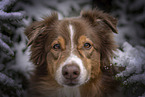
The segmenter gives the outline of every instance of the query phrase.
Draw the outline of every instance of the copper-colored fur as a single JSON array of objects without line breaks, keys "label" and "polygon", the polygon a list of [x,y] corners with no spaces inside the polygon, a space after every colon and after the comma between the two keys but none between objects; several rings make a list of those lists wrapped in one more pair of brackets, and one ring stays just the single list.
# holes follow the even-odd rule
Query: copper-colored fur
[{"label": "copper-colored fur", "polygon": [[[83,11],[81,12],[81,16],[76,18],[67,18],[63,20],[58,20],[58,17],[56,13],[54,13],[50,16],[42,21],[39,21],[34,23],[25,30],[25,33],[29,40],[28,45],[31,45],[31,58],[30,60],[36,65],[36,69],[30,83],[30,86],[28,94],[29,97],[58,97],[62,97],[62,95],[58,96],[56,96],[56,94],[58,95],[58,90],[64,87],[60,85],[59,85],[55,79],[55,72],[56,70],[59,66],[68,56],[69,50],[67,52],[67,47],[65,47],[66,43],[67,42],[64,42],[69,40],[69,34],[65,33],[68,32],[67,26],[71,21],[71,23],[75,28],[75,32],[78,34],[76,34],[74,43],[78,45],[77,49],[79,53],[79,58],[83,60],[86,63],[85,66],[87,70],[91,75],[89,80],[85,83],[79,86],[80,93],[81,97],[108,97],[113,94],[116,90],[116,86],[117,82],[114,80],[113,76],[114,72],[112,66],[110,66],[110,60],[113,56],[113,52],[116,48],[116,46],[113,37],[113,32],[117,33],[116,25],[117,21],[114,18],[107,14],[97,10],[92,10],[94,11]],[[63,54],[59,55],[59,54],[61,54],[56,52],[51,49],[52,45],[56,42],[61,42],[62,46],[63,51],[64,50]],[[90,41],[91,44],[92,42],[93,47],[89,51],[85,51],[81,50],[81,45],[83,45],[83,41]]]}]

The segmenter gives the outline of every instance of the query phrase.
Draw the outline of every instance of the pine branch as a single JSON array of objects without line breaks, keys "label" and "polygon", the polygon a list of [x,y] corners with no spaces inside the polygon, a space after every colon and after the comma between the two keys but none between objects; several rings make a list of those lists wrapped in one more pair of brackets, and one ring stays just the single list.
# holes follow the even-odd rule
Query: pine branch
[{"label": "pine branch", "polygon": [[22,87],[22,85],[17,81],[13,79],[5,74],[0,72],[0,96],[5,97],[24,97],[24,92],[25,92]]},{"label": "pine branch", "polygon": [[11,44],[13,42],[9,39],[11,38],[7,36],[2,34],[1,32],[0,35],[0,39],[1,39],[8,44]]},{"label": "pine branch", "polygon": [[6,52],[7,55],[13,56],[14,54],[14,53],[8,45],[0,38],[0,47],[2,51]]},{"label": "pine branch", "polygon": [[[11,6],[16,0],[2,0],[0,3],[0,10],[1,8],[0,13],[0,23],[3,25],[0,25],[0,27],[6,29],[6,33],[7,32],[15,31],[15,26],[14,28],[15,24],[14,25],[12,21],[16,21],[21,20],[24,16],[24,12],[5,12],[7,8],[7,7]],[[2,34],[0,34],[0,49],[8,55],[11,56],[15,55],[14,54],[14,53],[11,49],[9,45],[6,43],[13,43],[9,40],[11,39],[7,37],[8,36],[2,37]],[[1,32],[4,30],[0,29]]]},{"label": "pine branch", "polygon": [[2,0],[0,3],[0,9],[2,10],[6,10],[8,6],[13,5],[11,4],[15,3],[16,0]]},{"label": "pine branch", "polygon": [[8,13],[1,10],[0,11],[0,20],[9,20],[7,19],[12,20],[19,20],[23,18],[24,16],[24,12],[12,12]]},{"label": "pine branch", "polygon": [[15,81],[11,78],[4,74],[0,72],[0,83],[10,86],[15,86]]}]

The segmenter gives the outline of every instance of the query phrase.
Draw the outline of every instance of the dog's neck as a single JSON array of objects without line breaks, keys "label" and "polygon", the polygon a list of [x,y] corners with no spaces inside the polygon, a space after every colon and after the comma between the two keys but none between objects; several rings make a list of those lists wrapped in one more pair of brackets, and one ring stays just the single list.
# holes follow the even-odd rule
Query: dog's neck
[{"label": "dog's neck", "polygon": [[57,97],[81,97],[79,88],[77,87],[72,88],[66,87],[64,87],[58,90],[58,92]]}]

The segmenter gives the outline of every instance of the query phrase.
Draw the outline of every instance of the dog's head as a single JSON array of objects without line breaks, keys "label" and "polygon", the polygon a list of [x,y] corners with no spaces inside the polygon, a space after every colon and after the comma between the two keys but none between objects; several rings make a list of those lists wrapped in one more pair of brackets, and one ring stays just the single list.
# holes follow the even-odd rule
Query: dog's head
[{"label": "dog's head", "polygon": [[78,86],[83,84],[92,79],[96,79],[101,75],[103,71],[106,66],[109,66],[109,62],[112,55],[116,47],[113,40],[113,32],[117,33],[116,26],[116,19],[115,19],[109,15],[104,13],[100,11],[92,10],[94,11],[82,11],[80,16],[79,17],[71,18],[67,18],[62,20],[58,20],[58,17],[56,13],[53,13],[53,14],[42,21],[36,22],[26,29],[25,33],[27,36],[29,40],[28,45],[31,45],[31,59],[33,62],[37,67],[36,71],[38,71],[38,74],[42,76],[51,77],[56,80],[56,81],[59,85],[66,86]]}]

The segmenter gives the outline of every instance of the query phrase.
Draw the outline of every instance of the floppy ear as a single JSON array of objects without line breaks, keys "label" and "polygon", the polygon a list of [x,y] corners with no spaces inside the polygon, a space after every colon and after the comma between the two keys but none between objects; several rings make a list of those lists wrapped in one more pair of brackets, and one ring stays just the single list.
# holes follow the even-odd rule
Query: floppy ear
[{"label": "floppy ear", "polygon": [[103,11],[96,10],[92,10],[94,11],[82,11],[81,13],[81,17],[86,19],[87,20],[92,24],[94,24],[98,22],[102,22],[108,26],[114,33],[118,33],[117,30],[116,26],[117,24],[117,20],[113,17],[108,14],[101,12]]},{"label": "floppy ear", "polygon": [[44,28],[41,22],[35,22],[25,30],[25,34],[28,38],[29,42],[28,40],[27,46],[31,45],[36,38],[45,30],[45,26]]},{"label": "floppy ear", "polygon": [[36,40],[37,37],[42,33],[43,33],[47,26],[51,25],[55,20],[58,20],[58,16],[57,13],[53,12],[51,15],[51,16],[44,18],[44,20],[42,21],[38,21],[33,23],[28,27],[26,28],[25,32],[24,32],[26,36],[27,36],[29,41],[28,40],[27,46],[31,45],[32,44],[34,40]]},{"label": "floppy ear", "polygon": [[[116,29],[117,21],[117,20],[108,14],[101,12],[103,11],[96,10],[92,10],[94,11],[82,11],[81,14],[81,18],[82,18],[88,22],[89,22],[89,23],[92,27],[97,28],[94,30],[98,33],[95,34],[98,35],[100,39],[100,48],[102,48],[98,50],[100,51],[101,69],[102,71],[106,71],[105,67],[109,68],[110,67],[111,69],[110,64],[110,60],[113,56],[113,51],[115,51],[117,47],[114,40],[113,35],[113,33],[107,33],[111,31],[111,32],[117,33],[117,27]],[[109,29],[110,31],[108,31]]]},{"label": "floppy ear", "polygon": [[31,49],[31,55],[30,59],[34,64],[38,66],[43,66],[41,65],[45,64],[46,60],[46,58],[45,58],[47,53],[43,52],[46,50],[44,50],[45,46],[45,43],[49,33],[51,33],[48,31],[51,31],[52,25],[53,27],[58,19],[58,17],[57,13],[52,13],[51,15],[43,19],[45,20],[41,21],[35,22],[28,27],[26,28],[25,33],[25,34],[28,38],[28,42],[27,46],[32,45],[30,51]]}]

